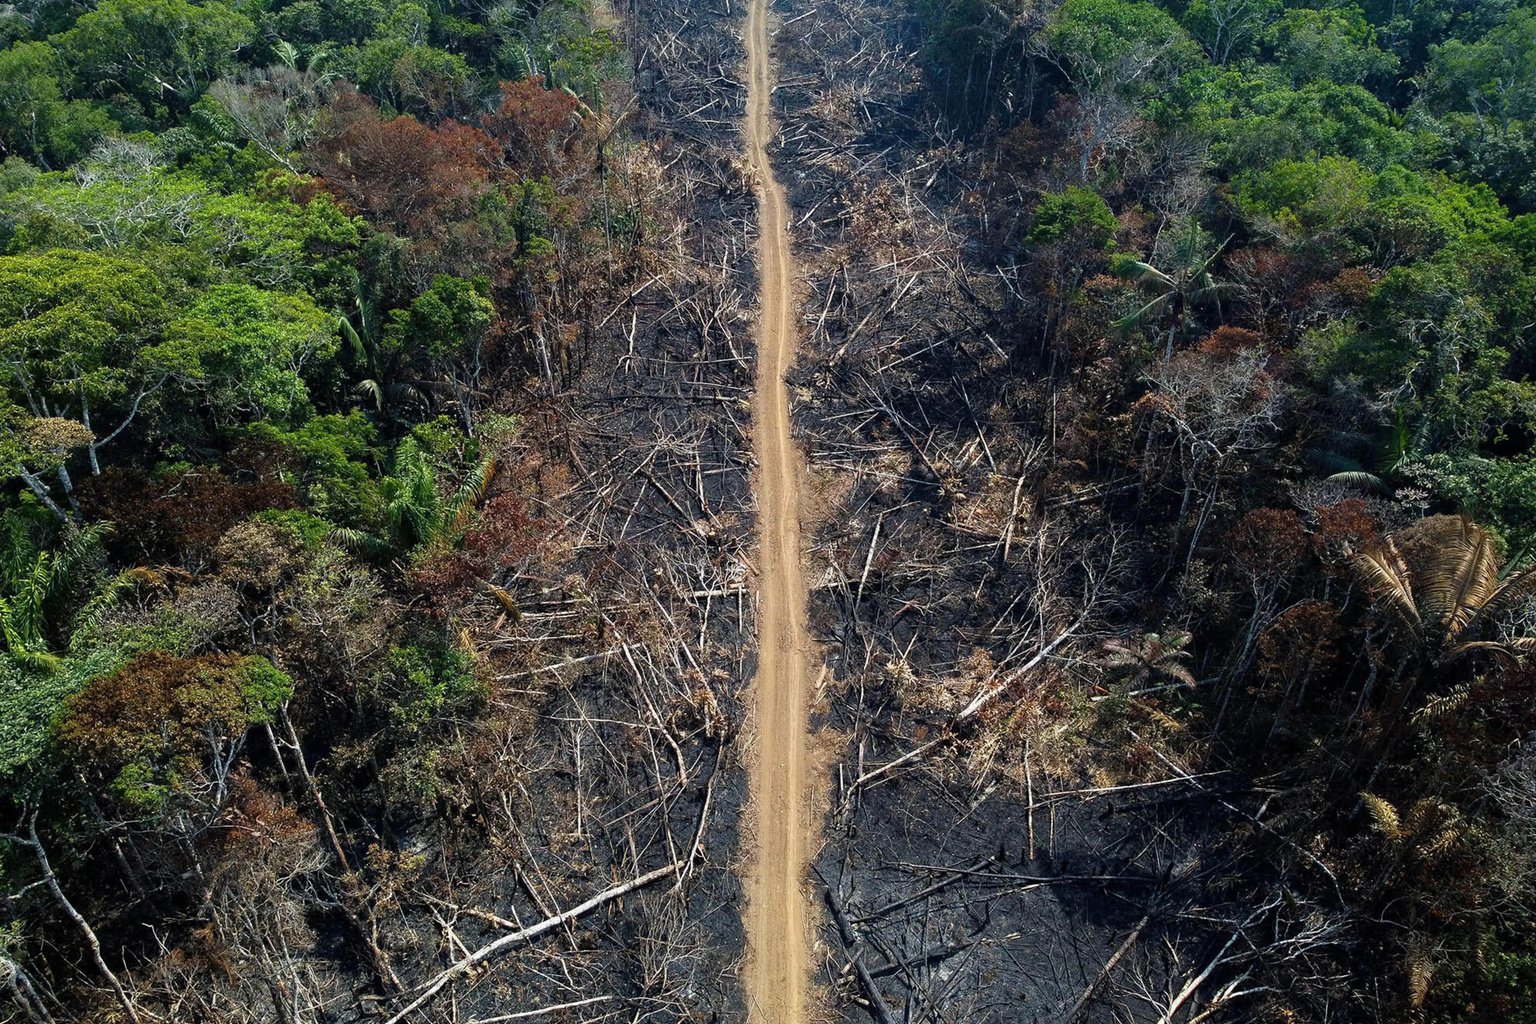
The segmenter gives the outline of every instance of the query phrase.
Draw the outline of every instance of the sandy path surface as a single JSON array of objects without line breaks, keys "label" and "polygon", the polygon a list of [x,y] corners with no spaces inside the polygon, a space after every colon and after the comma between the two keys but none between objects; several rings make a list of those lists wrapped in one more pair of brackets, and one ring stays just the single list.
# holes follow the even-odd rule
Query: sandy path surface
[{"label": "sandy path surface", "polygon": [[749,91],[746,127],[747,157],[759,181],[759,260],[761,313],[753,432],[759,517],[759,667],[753,687],[754,742],[750,759],[749,819],[755,826],[748,859],[745,978],[751,1021],[767,1024],[804,1024],[810,1006],[810,936],[805,876],[810,854],[808,699],[806,616],[807,593],[801,565],[800,532],[801,459],[791,439],[785,375],[795,356],[794,304],[786,196],[773,173],[766,149],[774,134],[771,113],[771,79],[766,0],[751,0],[746,42],[749,56]]}]

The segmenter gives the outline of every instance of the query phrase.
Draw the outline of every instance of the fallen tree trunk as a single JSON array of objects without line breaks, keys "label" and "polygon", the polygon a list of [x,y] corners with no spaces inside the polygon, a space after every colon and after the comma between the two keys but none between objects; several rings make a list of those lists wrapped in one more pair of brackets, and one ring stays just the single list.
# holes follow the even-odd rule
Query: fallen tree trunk
[{"label": "fallen tree trunk", "polygon": [[1082,1017],[1099,988],[1110,976],[1118,964],[1132,948],[1151,919],[1150,912],[1144,915],[1090,983],[1084,990],[1063,1019],[1066,1024],[1073,1024]]},{"label": "fallen tree trunk", "polygon": [[888,774],[897,768],[917,760],[932,750],[955,741],[959,735],[959,727],[978,714],[1019,679],[1042,663],[1063,644],[1074,636],[1087,617],[1082,616],[1017,670],[1009,674],[1006,679],[977,695],[949,724],[940,736],[917,747],[903,755],[858,777],[849,787],[847,800],[851,800],[854,794],[872,782]]},{"label": "fallen tree trunk", "polygon": [[480,948],[443,971],[425,985],[421,993],[405,1007],[387,1020],[384,1024],[397,1024],[428,1003],[452,981],[509,949],[533,940],[550,931],[565,925],[616,899],[666,877],[679,875],[681,865],[671,864],[600,892],[581,904],[502,937]]},{"label": "fallen tree trunk", "polygon": [[825,899],[838,927],[846,949],[846,956],[853,967],[870,1002],[870,1011],[879,1024],[895,1024],[894,1018],[880,991],[874,978],[858,951],[860,937],[843,910],[830,885],[825,885]]}]

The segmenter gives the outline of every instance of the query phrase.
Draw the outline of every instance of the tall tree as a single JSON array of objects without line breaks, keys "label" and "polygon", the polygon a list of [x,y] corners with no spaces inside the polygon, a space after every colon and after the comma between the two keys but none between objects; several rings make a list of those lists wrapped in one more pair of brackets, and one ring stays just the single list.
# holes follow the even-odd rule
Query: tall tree
[{"label": "tall tree", "polygon": [[1130,0],[1068,0],[1056,12],[1045,34],[1048,57],[1066,77],[1073,99],[1079,181],[1087,183],[1094,159],[1128,148],[1134,143],[1145,103],[1175,81],[1183,70],[1201,57],[1197,47],[1175,20],[1152,4]]},{"label": "tall tree", "polygon": [[182,0],[105,0],[78,18],[73,26],[55,39],[83,86],[105,97],[124,90],[149,110],[160,104],[186,108],[222,73],[231,67],[238,51],[252,41],[256,27],[248,17],[218,0],[199,5]]},{"label": "tall tree", "polygon": [[[36,420],[73,420],[84,429],[80,439],[93,473],[101,472],[99,452],[133,423],[144,403],[176,373],[193,369],[186,353],[161,341],[158,331],[165,314],[164,287],[152,271],[133,261],[87,253],[58,250],[43,253],[0,257],[0,365],[6,373],[0,391],[12,413]],[[56,508],[58,503],[23,455],[12,465],[38,497]],[[73,488],[66,463],[59,459],[55,475],[66,499],[73,502]]]}]

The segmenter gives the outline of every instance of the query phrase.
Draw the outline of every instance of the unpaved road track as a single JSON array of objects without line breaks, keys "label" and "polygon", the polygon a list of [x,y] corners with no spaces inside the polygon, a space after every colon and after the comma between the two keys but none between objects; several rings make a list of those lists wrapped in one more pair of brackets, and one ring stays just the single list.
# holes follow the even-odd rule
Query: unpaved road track
[{"label": "unpaved road track", "polygon": [[745,976],[750,1020],[762,1024],[805,1024],[810,1003],[809,919],[804,878],[809,859],[808,693],[806,617],[807,593],[800,561],[800,456],[792,443],[785,375],[795,355],[794,305],[786,197],[771,168],[767,148],[772,136],[770,50],[766,24],[768,0],[751,0],[746,40],[749,57],[749,93],[745,129],[747,157],[759,183],[759,262],[761,307],[753,435],[759,520],[759,664],[753,688],[754,745],[750,762],[749,808],[756,838],[748,857]]}]

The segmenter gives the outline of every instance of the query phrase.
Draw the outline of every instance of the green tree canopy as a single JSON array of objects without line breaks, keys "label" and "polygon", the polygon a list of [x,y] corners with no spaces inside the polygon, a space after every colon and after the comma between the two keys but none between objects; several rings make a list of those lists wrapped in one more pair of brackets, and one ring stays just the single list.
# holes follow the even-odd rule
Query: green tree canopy
[{"label": "green tree canopy", "polygon": [[66,72],[54,46],[42,41],[21,41],[0,52],[0,156],[22,155],[46,166],[63,166],[82,156],[89,147],[112,127],[110,116],[87,101],[66,99],[62,82]]},{"label": "green tree canopy", "polygon": [[1375,31],[1357,6],[1289,9],[1269,30],[1266,37],[1278,64],[1288,72],[1296,85],[1322,81],[1344,84],[1357,84],[1392,73],[1397,67],[1396,59],[1377,45]]},{"label": "green tree canopy", "polygon": [[[165,288],[157,276],[135,261],[85,252],[54,250],[0,257],[0,364],[8,370],[0,386],[0,401],[34,419],[76,420],[89,435],[84,444],[94,471],[99,471],[98,452],[133,422],[144,401],[176,374],[195,371],[195,362],[176,346],[165,344],[159,332],[167,314]],[[20,473],[37,496],[57,509],[56,500],[27,465],[18,462],[11,470]],[[68,496],[70,485],[61,465],[60,482]]]},{"label": "green tree canopy", "polygon": [[252,40],[256,28],[248,17],[218,0],[199,5],[182,0],[105,0],[78,18],[73,26],[55,39],[81,86],[105,97],[124,92],[139,101],[147,113],[163,105],[188,106],[220,75],[232,66],[236,53]]},{"label": "green tree canopy", "polygon": [[308,185],[304,179],[288,175],[274,176],[250,191],[225,193],[191,172],[169,169],[153,149],[120,143],[95,154],[72,173],[45,174],[0,196],[0,225],[9,222],[12,248],[65,248],[121,251],[183,279],[238,281],[275,289],[305,288],[334,303],[361,238],[361,224],[323,191],[295,198]]},{"label": "green tree canopy", "polygon": [[1433,49],[1429,80],[1429,97],[1441,110],[1470,112],[1488,129],[1503,133],[1536,117],[1536,11],[1520,7],[1510,12],[1504,22],[1473,42],[1452,39]]},{"label": "green tree canopy", "polygon": [[1068,0],[1056,12],[1047,31],[1047,42],[1078,89],[1092,91],[1108,89],[1141,95],[1150,92],[1173,73],[1199,56],[1192,40],[1172,17],[1152,3],[1128,0]]},{"label": "green tree canopy", "polygon": [[1090,189],[1077,186],[1068,186],[1063,192],[1048,193],[1039,200],[1033,212],[1034,220],[1026,240],[1031,244],[1051,244],[1075,233],[1094,246],[1102,249],[1111,242],[1119,225],[1109,206],[1099,194]]},{"label": "green tree canopy", "polygon": [[260,419],[279,424],[296,424],[311,414],[308,380],[330,373],[339,347],[334,317],[320,310],[305,296],[266,291],[248,285],[228,284],[211,286],[167,325],[166,338],[180,349],[197,354],[197,383],[202,391],[201,404],[219,426]]}]

